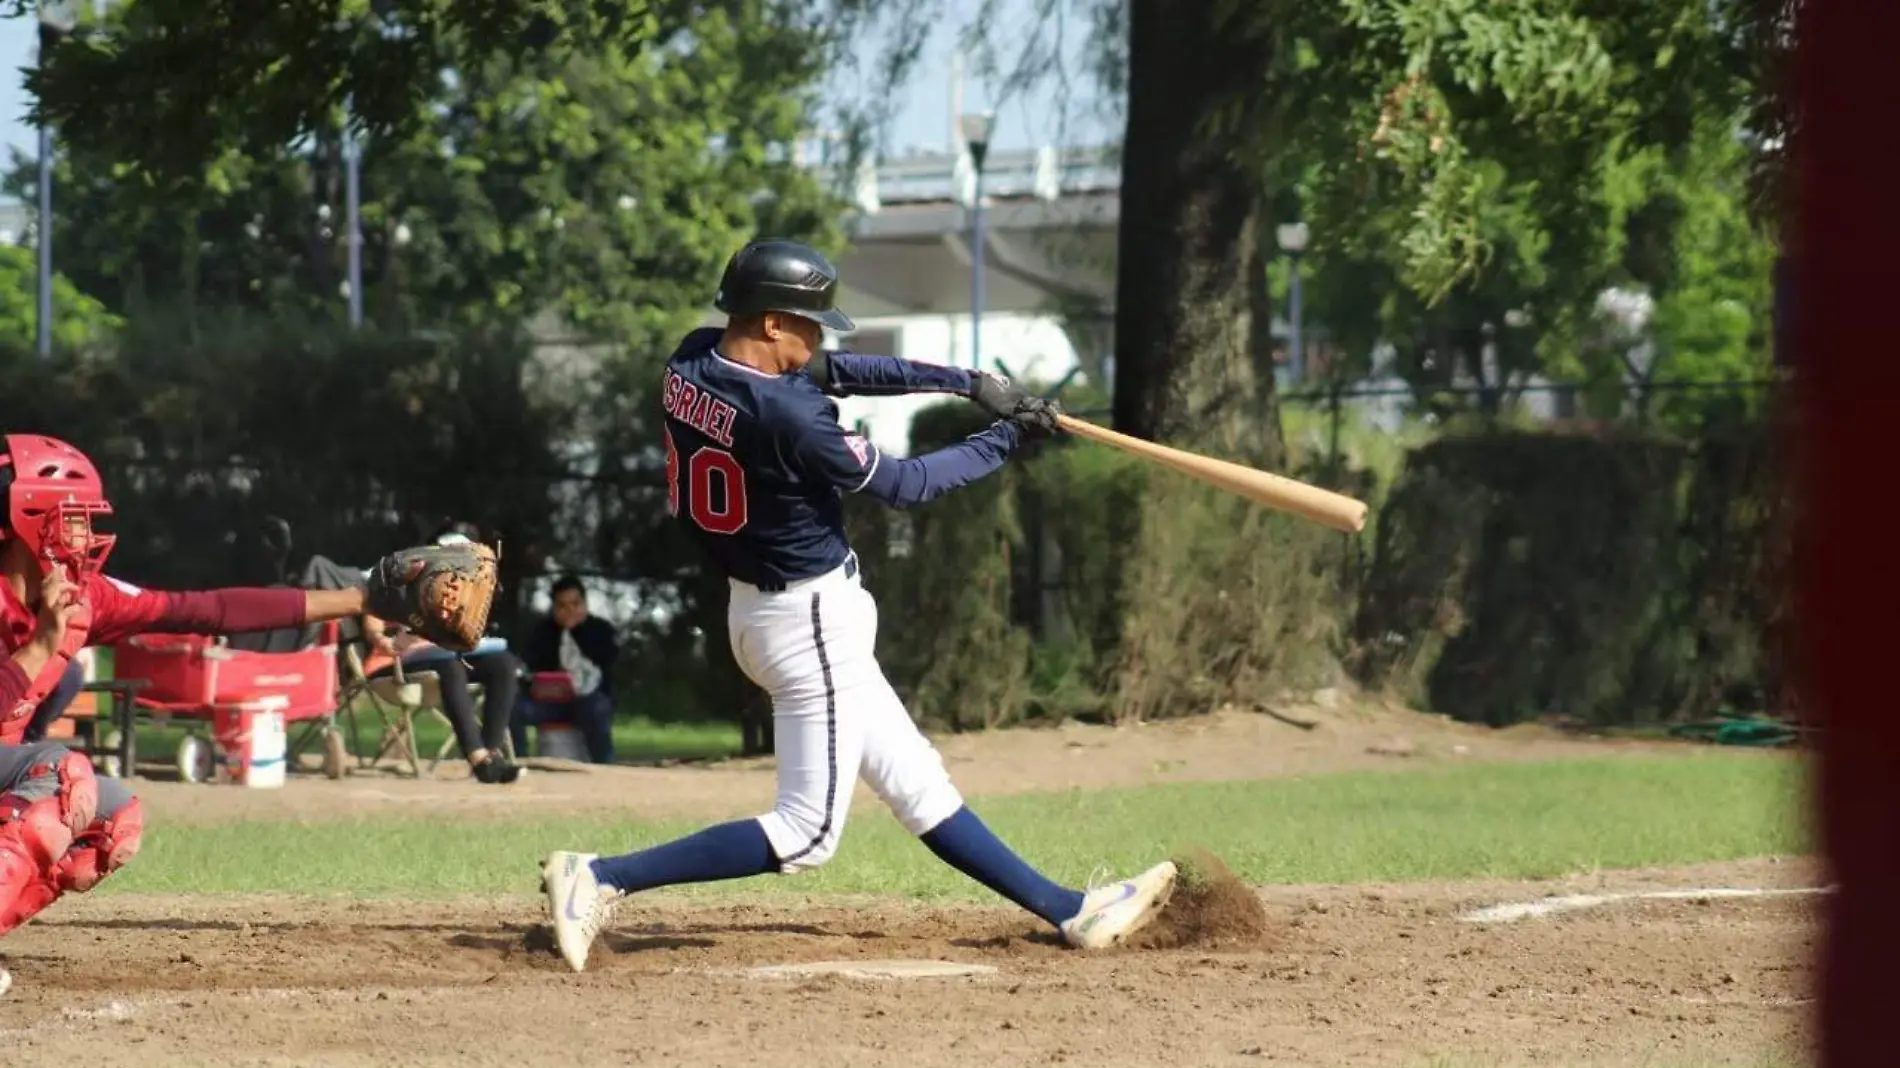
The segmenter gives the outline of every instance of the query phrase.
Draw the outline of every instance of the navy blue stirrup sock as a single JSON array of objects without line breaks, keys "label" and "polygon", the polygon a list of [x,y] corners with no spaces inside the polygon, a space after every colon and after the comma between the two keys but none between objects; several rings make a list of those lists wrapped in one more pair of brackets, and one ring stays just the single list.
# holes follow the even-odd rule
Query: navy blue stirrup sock
[{"label": "navy blue stirrup sock", "polygon": [[678,884],[720,881],[771,873],[779,867],[763,828],[755,818],[712,826],[684,838],[630,854],[595,860],[592,864],[593,874],[602,884],[627,893]]},{"label": "navy blue stirrup sock", "polygon": [[938,857],[1000,895],[1056,926],[1080,913],[1084,894],[1053,882],[1028,865],[1007,846],[966,806],[920,837],[922,842]]}]

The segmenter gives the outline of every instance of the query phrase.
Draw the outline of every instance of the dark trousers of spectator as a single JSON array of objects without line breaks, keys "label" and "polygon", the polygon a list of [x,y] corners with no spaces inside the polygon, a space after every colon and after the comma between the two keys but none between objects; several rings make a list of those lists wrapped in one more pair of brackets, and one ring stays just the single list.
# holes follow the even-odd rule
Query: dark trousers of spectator
[{"label": "dark trousers of spectator", "polygon": [[77,661],[69,663],[60,681],[36,708],[28,725],[22,741],[29,743],[43,741],[52,724],[64,714],[79,693],[85,681],[82,667]]},{"label": "dark trousers of spectator", "polygon": [[[405,661],[406,670],[435,672],[438,678],[444,714],[450,719],[458,743],[465,758],[478,749],[487,749],[499,757],[510,729],[511,714],[517,705],[518,661],[508,652],[497,652],[478,656],[429,659],[415,663],[411,669]],[[484,687],[479,731],[470,683],[480,684]],[[525,755],[517,741],[516,756]]]},{"label": "dark trousers of spectator", "polygon": [[614,706],[610,695],[597,691],[563,703],[536,701],[525,697],[517,701],[510,727],[517,756],[527,757],[527,727],[540,725],[547,722],[572,722],[581,732],[592,763],[613,764],[615,759],[612,725]]}]

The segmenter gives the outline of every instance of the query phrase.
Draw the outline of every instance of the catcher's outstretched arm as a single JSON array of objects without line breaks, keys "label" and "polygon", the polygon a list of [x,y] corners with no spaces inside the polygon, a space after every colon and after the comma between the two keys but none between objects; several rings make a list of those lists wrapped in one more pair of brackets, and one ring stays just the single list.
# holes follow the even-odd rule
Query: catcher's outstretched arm
[{"label": "catcher's outstretched arm", "polygon": [[305,590],[304,623],[328,621],[362,615],[366,610],[366,590],[361,587],[336,590]]},{"label": "catcher's outstretched arm", "polygon": [[93,609],[92,642],[106,644],[137,633],[235,634],[297,627],[306,623],[338,618],[362,611],[363,590],[313,591],[282,587],[259,588],[237,587],[197,591],[148,590],[113,578],[93,576],[85,596]]}]

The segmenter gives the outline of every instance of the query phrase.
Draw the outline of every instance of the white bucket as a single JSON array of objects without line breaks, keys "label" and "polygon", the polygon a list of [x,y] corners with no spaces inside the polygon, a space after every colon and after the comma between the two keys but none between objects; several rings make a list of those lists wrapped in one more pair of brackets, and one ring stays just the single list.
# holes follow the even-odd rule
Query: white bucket
[{"label": "white bucket", "polygon": [[218,748],[216,775],[219,782],[257,788],[276,788],[284,785],[286,773],[287,733],[283,714],[289,703],[288,697],[274,695],[219,707],[216,737]]},{"label": "white bucket", "polygon": [[564,723],[550,723],[537,727],[537,756],[587,763],[589,757],[583,736],[578,728]]}]

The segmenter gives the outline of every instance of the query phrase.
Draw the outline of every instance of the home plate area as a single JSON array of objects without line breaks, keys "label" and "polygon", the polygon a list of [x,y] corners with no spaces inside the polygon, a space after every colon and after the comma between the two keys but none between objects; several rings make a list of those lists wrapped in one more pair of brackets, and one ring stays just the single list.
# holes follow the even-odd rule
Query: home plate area
[{"label": "home plate area", "polygon": [[834,960],[752,967],[741,973],[754,979],[799,979],[830,975],[856,979],[884,980],[992,976],[999,972],[995,966],[944,960],[914,959],[894,959],[890,960]]},{"label": "home plate area", "polygon": [[1810,887],[1813,874],[1744,862],[1645,875],[1632,881],[1243,889],[1256,923],[1237,899],[1187,901],[1135,948],[1078,954],[1008,908],[774,895],[721,904],[659,893],[640,908],[623,907],[582,974],[570,973],[554,954],[533,898],[414,902],[138,895],[89,895],[9,936],[2,949],[17,985],[0,1004],[6,1063],[51,1064],[82,1048],[89,1066],[229,1068],[236,1065],[569,1066],[586,1064],[961,1065],[977,1064],[1422,1066],[1430,1063],[1596,1066],[1804,1063],[1817,894],[1639,898],[1512,922],[1472,923],[1462,917],[1492,904],[1691,887]]}]

